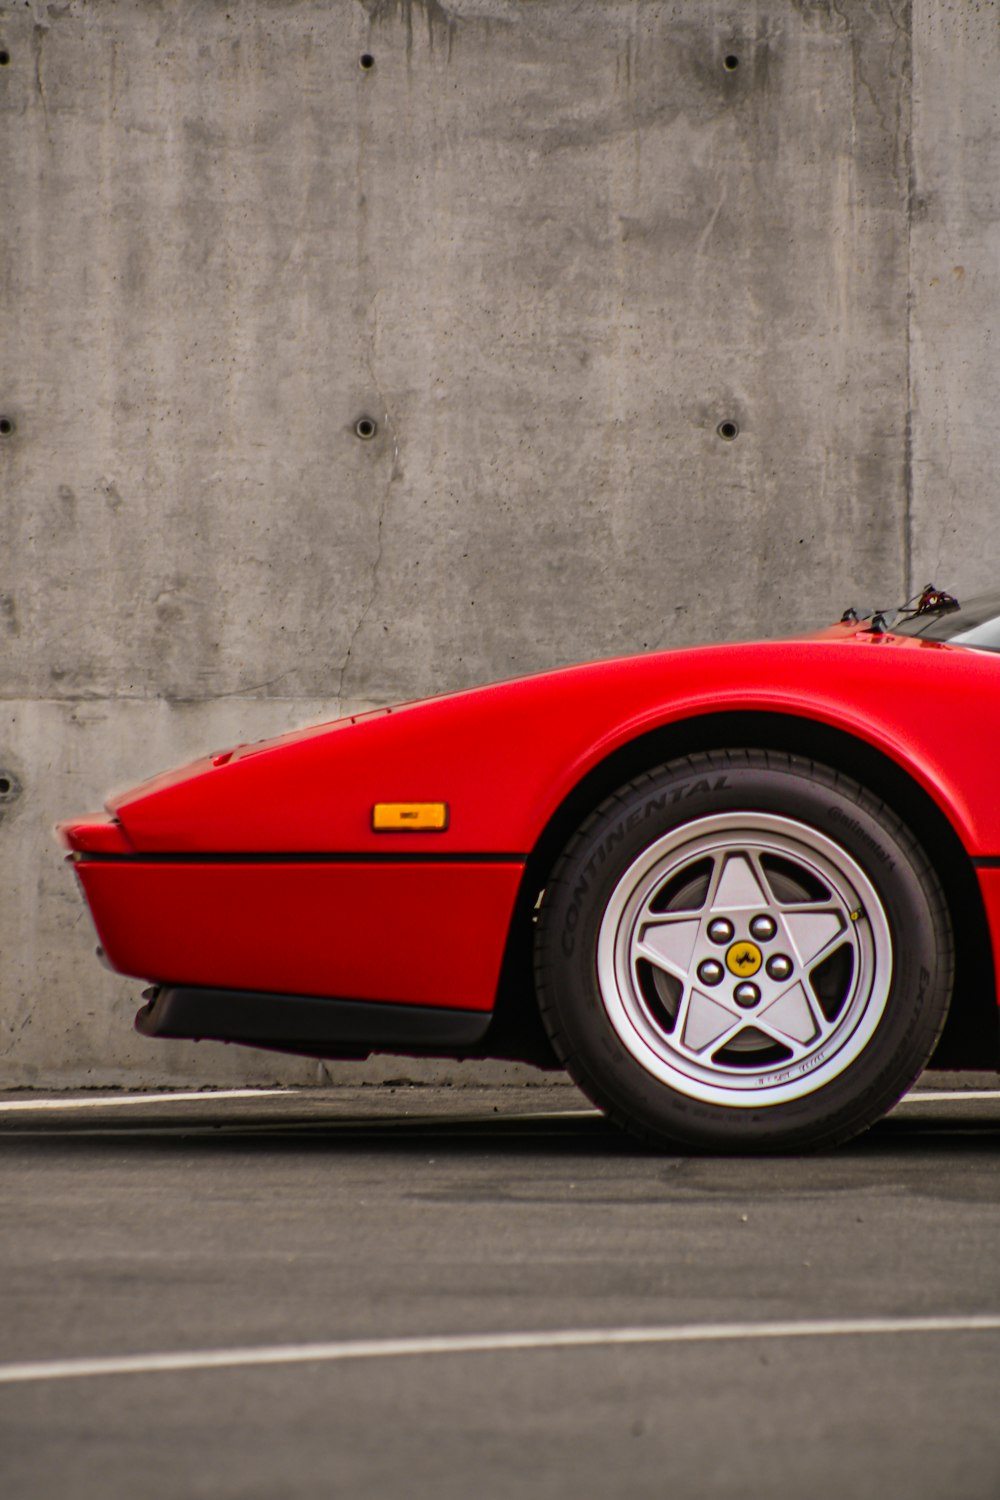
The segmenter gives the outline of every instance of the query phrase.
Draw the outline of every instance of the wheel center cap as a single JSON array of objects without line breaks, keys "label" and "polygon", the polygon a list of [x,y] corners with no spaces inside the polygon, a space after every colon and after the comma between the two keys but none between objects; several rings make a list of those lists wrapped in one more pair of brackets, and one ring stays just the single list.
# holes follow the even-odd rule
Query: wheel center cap
[{"label": "wheel center cap", "polygon": [[760,948],[753,942],[748,940],[733,942],[726,954],[726,964],[730,972],[737,977],[746,978],[756,974],[760,969],[762,962],[762,954]]}]

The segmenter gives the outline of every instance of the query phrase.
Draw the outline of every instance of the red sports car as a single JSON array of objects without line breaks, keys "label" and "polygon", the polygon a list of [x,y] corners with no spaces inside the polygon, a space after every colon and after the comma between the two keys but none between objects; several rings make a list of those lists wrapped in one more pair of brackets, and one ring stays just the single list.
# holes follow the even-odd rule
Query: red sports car
[{"label": "red sports car", "polygon": [[590,664],[366,714],[214,754],[111,800],[107,813],[60,825],[111,966],[154,983],[136,1024],[148,1036],[219,1039],[332,1059],[375,1052],[510,1058],[566,1069],[609,1116],[643,1138],[734,1151],[826,1146],[848,1139],[888,1111],[924,1066],[984,1068],[997,1065],[996,955],[1000,946],[1000,809],[991,751],[1000,741],[1000,594],[962,605],[932,589],[896,617],[853,615],[818,638],[697,648]]}]

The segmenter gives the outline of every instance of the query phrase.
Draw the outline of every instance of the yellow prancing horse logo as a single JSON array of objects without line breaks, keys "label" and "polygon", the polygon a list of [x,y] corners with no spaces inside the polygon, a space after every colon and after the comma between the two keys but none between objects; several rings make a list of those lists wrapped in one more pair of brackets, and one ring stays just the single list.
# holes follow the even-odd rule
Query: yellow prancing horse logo
[{"label": "yellow prancing horse logo", "polygon": [[760,949],[755,943],[748,941],[739,941],[732,944],[726,955],[726,964],[731,973],[742,978],[747,978],[756,974],[762,965],[762,954]]}]

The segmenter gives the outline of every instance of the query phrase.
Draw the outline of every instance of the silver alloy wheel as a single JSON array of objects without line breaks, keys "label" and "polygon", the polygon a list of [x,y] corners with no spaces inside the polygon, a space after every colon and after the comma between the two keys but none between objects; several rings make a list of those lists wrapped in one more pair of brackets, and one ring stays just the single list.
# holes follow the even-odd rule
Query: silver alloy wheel
[{"label": "silver alloy wheel", "polygon": [[813,827],[793,819],[761,813],[729,812],[689,822],[652,843],[624,872],[605,909],[598,934],[597,973],[602,1002],[616,1034],[628,1053],[656,1079],[685,1095],[711,1104],[757,1108],[801,1098],[842,1073],[868,1044],[884,1012],[892,974],[892,939],[883,904],[864,871],[845,849]]}]

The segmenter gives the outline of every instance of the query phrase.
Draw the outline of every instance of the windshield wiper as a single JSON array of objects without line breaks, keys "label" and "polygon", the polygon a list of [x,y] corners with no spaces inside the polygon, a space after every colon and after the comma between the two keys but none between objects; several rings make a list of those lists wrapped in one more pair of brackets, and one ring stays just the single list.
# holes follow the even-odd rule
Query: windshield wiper
[{"label": "windshield wiper", "polygon": [[914,596],[896,609],[873,609],[860,613],[853,607],[846,608],[839,623],[863,625],[866,620],[871,622],[864,628],[873,635],[885,634],[900,620],[910,621],[922,616],[937,616],[959,610],[961,606],[957,598],[929,583],[919,594]]}]

